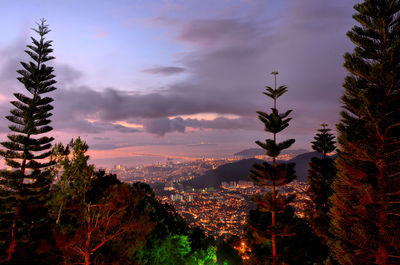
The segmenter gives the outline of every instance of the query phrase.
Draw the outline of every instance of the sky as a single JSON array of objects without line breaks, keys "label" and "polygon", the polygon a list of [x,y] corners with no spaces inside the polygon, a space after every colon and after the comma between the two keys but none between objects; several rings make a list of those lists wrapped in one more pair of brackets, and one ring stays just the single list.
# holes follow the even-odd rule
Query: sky
[{"label": "sky", "polygon": [[257,118],[256,111],[270,111],[273,101],[262,94],[266,86],[274,86],[272,71],[278,70],[277,85],[288,85],[288,92],[278,99],[278,108],[281,112],[292,109],[290,126],[278,136],[278,142],[293,137],[296,141],[292,149],[311,149],[311,142],[321,122],[328,123],[333,130],[340,119],[342,84],[347,73],[342,66],[344,53],[352,51],[353,45],[345,35],[355,24],[353,19],[355,0],[116,0],[112,1],[44,0],[0,0],[0,114],[0,140],[5,141],[9,123],[4,117],[12,109],[13,92],[27,92],[16,79],[20,61],[27,61],[29,56],[24,53],[25,47],[36,34],[31,30],[41,18],[45,18],[51,30],[47,37],[53,44],[55,60],[51,62],[56,74],[57,90],[48,95],[54,98],[51,136],[64,144],[79,136],[89,144],[92,161],[99,167],[107,167],[116,164],[131,166],[157,160],[163,162],[168,157],[178,160],[206,157],[224,157],[248,148],[257,148],[255,141],[271,138]]}]

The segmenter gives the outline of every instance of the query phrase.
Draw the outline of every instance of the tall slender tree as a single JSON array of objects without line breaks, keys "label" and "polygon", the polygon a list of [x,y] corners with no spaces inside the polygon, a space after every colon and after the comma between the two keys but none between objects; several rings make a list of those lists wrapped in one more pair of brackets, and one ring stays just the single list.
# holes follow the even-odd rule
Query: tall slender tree
[{"label": "tall slender tree", "polygon": [[[264,162],[261,164],[255,164],[250,172],[250,178],[257,184],[263,187],[271,188],[272,191],[267,193],[263,196],[256,196],[253,198],[258,208],[261,212],[271,212],[271,225],[264,231],[259,231],[258,227],[248,227],[253,231],[254,237],[258,238],[262,241],[271,241],[272,255],[271,259],[273,265],[280,263],[278,258],[279,254],[277,248],[277,237],[287,236],[291,235],[290,229],[290,225],[284,222],[277,223],[277,214],[282,213],[290,206],[288,204],[293,201],[294,196],[285,196],[279,193],[277,188],[286,185],[296,178],[294,167],[295,163],[278,163],[277,158],[282,150],[289,148],[295,141],[293,138],[279,143],[277,141],[277,134],[289,126],[289,121],[292,119],[288,117],[292,110],[289,110],[283,113],[279,113],[277,107],[277,99],[287,91],[287,87],[284,85],[276,87],[276,77],[278,72],[273,72],[275,84],[273,88],[267,86],[264,94],[273,99],[273,106],[271,113],[257,111],[259,119],[265,124],[265,131],[273,134],[273,139],[266,139],[265,142],[256,141],[256,144],[265,149],[267,155],[272,157],[272,164],[268,162]],[[271,238],[266,238],[262,235],[266,232]]]},{"label": "tall slender tree", "polygon": [[330,212],[332,217],[331,231],[336,237],[330,244],[331,254],[342,264],[400,264],[400,107],[400,0],[367,0],[354,6],[356,13],[352,16],[359,24],[346,34],[356,46],[352,53],[346,53],[344,66],[349,72],[344,83],[345,92],[341,99],[344,109],[341,113],[341,120],[338,126],[339,157],[336,162],[338,173],[333,185],[332,207]]},{"label": "tall slender tree", "polygon": [[[46,259],[45,255],[46,247],[51,245],[43,241],[48,230],[48,209],[46,205],[49,198],[49,190],[52,179],[51,172],[47,169],[52,163],[45,160],[50,156],[52,137],[42,136],[53,129],[49,126],[52,107],[50,103],[54,100],[43,95],[56,89],[52,67],[45,63],[55,58],[49,55],[53,50],[51,46],[52,41],[45,40],[45,36],[50,31],[43,18],[34,31],[39,35],[39,39],[31,38],[32,42],[25,51],[32,59],[28,62],[21,62],[23,69],[16,71],[21,75],[16,79],[23,84],[29,94],[14,93],[16,100],[10,103],[15,107],[6,118],[13,124],[8,127],[14,134],[7,135],[8,141],[0,143],[4,148],[0,153],[11,170],[1,171],[1,182],[2,187],[1,202],[5,212],[0,218],[0,236],[2,245],[6,250],[5,260],[11,263],[22,264],[35,262],[35,257],[44,264]],[[30,256],[29,260],[23,257]]]},{"label": "tall slender tree", "polygon": [[[307,195],[309,196],[310,200],[306,202],[305,211],[305,216],[315,235],[317,235],[321,241],[324,247],[331,237],[329,230],[330,223],[329,210],[330,209],[329,198],[332,194],[332,183],[336,175],[336,169],[333,158],[328,156],[327,154],[333,152],[336,148],[334,139],[336,138],[330,131],[327,124],[323,123],[318,131],[312,142],[312,149],[319,153],[321,157],[314,157],[311,159],[310,168],[308,171],[308,181],[309,187],[307,190]],[[325,247],[325,259],[327,256],[329,250]]]}]

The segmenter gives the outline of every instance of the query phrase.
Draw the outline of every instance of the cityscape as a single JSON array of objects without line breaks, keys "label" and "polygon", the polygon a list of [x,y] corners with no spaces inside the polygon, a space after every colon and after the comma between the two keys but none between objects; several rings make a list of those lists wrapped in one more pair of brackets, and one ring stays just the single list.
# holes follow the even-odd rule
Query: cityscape
[{"label": "cityscape", "polygon": [[[195,188],[188,186],[182,186],[182,182],[193,179],[202,175],[206,172],[217,168],[222,165],[228,164],[243,159],[240,157],[231,157],[233,158],[219,159],[206,158],[188,162],[176,162],[172,159],[168,159],[164,164],[158,162],[156,165],[140,166],[132,168],[120,165],[116,165],[112,168],[105,169],[109,173],[116,174],[121,181],[128,183],[141,182],[150,184],[158,198],[163,202],[173,205],[176,210],[185,220],[192,227],[199,227],[208,235],[218,238],[228,238],[233,235],[240,237],[244,236],[244,227],[246,223],[246,218],[250,210],[256,208],[251,199],[252,195],[263,194],[270,189],[254,185],[250,179],[246,181],[244,180],[222,182],[220,186],[207,188]],[[283,195],[296,194],[296,199],[291,205],[294,207],[296,215],[303,217],[304,203],[307,198],[306,192],[307,188],[307,183],[299,181],[294,181],[282,189]],[[280,160],[289,160],[295,157],[290,153],[279,156]],[[272,159],[263,155],[257,155],[253,158],[269,161]]]}]

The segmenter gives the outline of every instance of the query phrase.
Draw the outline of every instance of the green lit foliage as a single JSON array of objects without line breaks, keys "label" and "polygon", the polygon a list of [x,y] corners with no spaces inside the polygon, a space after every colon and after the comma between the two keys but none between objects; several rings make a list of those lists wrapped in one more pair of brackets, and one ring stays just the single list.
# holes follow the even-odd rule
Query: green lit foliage
[{"label": "green lit foliage", "polygon": [[163,239],[159,239],[158,246],[152,250],[149,257],[147,257],[145,264],[157,264],[174,265],[174,264],[178,265],[182,265],[186,264],[186,256],[190,251],[190,243],[188,240],[187,236],[181,235],[169,235]]},{"label": "green lit foliage", "polygon": [[139,259],[140,264],[186,265],[216,265],[216,256],[215,247],[210,245],[205,249],[199,249],[195,251],[192,250],[190,241],[189,236],[185,235],[170,234],[163,238],[160,238],[155,241],[156,245],[150,252],[145,253],[145,255]]},{"label": "green lit foliage", "polygon": [[400,1],[396,0],[379,1],[375,0],[367,0],[354,6],[357,13],[352,16],[359,24],[346,34],[355,45],[354,52],[345,54],[344,67],[350,72],[343,84],[345,91],[342,97],[343,109],[340,122],[337,127],[338,131],[339,155],[336,161],[338,173],[333,184],[333,194],[331,198],[331,232],[336,236],[329,244],[332,256],[341,264],[400,264],[400,162],[400,97]]},{"label": "green lit foliage", "polygon": [[250,178],[259,186],[271,188],[272,191],[262,196],[254,196],[253,199],[258,209],[262,212],[271,213],[271,222],[263,224],[267,226],[259,226],[252,222],[248,223],[248,229],[252,235],[250,239],[264,242],[267,248],[271,248],[269,260],[274,264],[281,263],[280,257],[284,256],[284,246],[281,246],[279,254],[278,251],[277,237],[286,237],[294,235],[291,229],[294,223],[289,220],[283,219],[277,223],[277,215],[284,213],[290,207],[289,205],[293,200],[295,196],[285,196],[279,193],[276,189],[289,183],[296,178],[294,167],[295,163],[277,163],[277,158],[282,151],[290,147],[295,141],[293,138],[282,142],[277,142],[277,134],[289,126],[289,121],[292,119],[287,117],[291,112],[291,110],[281,113],[277,110],[277,99],[287,91],[287,86],[276,86],[276,77],[279,72],[273,72],[275,80],[275,87],[273,88],[267,86],[264,94],[273,99],[273,107],[271,113],[267,113],[258,111],[260,121],[264,123],[265,131],[273,134],[273,138],[264,140],[266,142],[256,141],[256,143],[265,150],[267,155],[273,158],[272,164],[265,162],[261,164],[255,164],[250,172]]},{"label": "green lit foliage", "polygon": [[[175,209],[170,205],[166,204],[162,204],[153,196],[147,198],[147,202],[150,206],[149,216],[151,221],[155,223],[155,226],[145,245],[138,251],[134,258],[140,264],[199,264],[216,264],[216,256],[213,239],[207,238],[201,230],[197,228],[189,228],[180,215],[176,213]],[[167,263],[162,263],[162,261]]]},{"label": "green lit foliage", "polygon": [[51,131],[50,121],[53,99],[43,95],[56,89],[53,72],[53,68],[45,63],[55,58],[50,55],[53,51],[51,42],[44,38],[50,31],[43,18],[37,28],[32,30],[38,34],[39,39],[31,37],[32,44],[28,45],[25,53],[29,55],[31,62],[21,62],[23,69],[16,71],[20,75],[17,80],[23,84],[29,94],[14,93],[16,100],[10,103],[15,107],[6,118],[13,124],[8,127],[14,134],[7,135],[8,141],[0,143],[6,149],[0,150],[0,154],[11,169],[0,172],[2,214],[0,220],[0,248],[2,252],[1,259],[5,259],[10,263],[23,264],[27,263],[32,264],[40,260],[41,264],[52,263],[51,256],[46,254],[53,251],[48,225],[49,224],[47,202],[49,198],[49,190],[52,179],[52,173],[46,168],[53,164],[47,160],[51,153],[50,149],[53,138],[42,135]]},{"label": "green lit foliage", "polygon": [[[336,175],[336,170],[333,158],[327,156],[327,154],[335,150],[336,147],[333,134],[331,134],[327,124],[321,124],[321,127],[314,138],[316,140],[312,142],[312,148],[316,151],[321,154],[320,158],[314,156],[309,164],[310,168],[308,172],[308,181],[309,187],[307,191],[310,200],[306,201],[305,210],[305,218],[313,229],[313,233],[319,237],[323,245],[326,246],[327,243],[332,237],[329,231],[330,221],[329,211],[330,209],[329,198],[332,194],[332,188],[331,186]],[[325,257],[326,259],[328,255],[328,249],[324,246]]]}]

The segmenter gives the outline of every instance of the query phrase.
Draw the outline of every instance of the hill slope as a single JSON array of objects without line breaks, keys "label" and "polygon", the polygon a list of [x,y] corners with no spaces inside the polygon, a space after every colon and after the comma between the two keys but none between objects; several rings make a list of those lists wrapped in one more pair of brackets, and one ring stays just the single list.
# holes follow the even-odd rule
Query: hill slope
[{"label": "hill slope", "polygon": [[254,163],[259,163],[262,161],[257,159],[252,158],[250,159],[245,159],[235,162],[227,164],[220,166],[214,170],[210,170],[203,175],[188,181],[182,182],[183,186],[189,186],[197,188],[219,187],[223,181],[234,181],[243,180],[248,181],[249,179],[248,177],[250,169]]},{"label": "hill slope", "polygon": [[[265,155],[265,150],[260,148],[249,148],[251,149],[246,149],[234,154],[234,156],[250,157],[260,155]],[[281,153],[284,154],[288,154],[299,155],[305,153],[309,152],[308,151],[304,149],[297,149],[293,150],[285,150]]]},{"label": "hill slope", "polygon": [[[252,158],[250,159],[245,159],[235,162],[223,165],[213,170],[207,172],[203,175],[188,181],[182,182],[182,184],[184,187],[188,186],[196,188],[200,188],[219,187],[222,182],[237,181],[241,180],[248,181],[249,179],[249,171],[254,163],[260,163],[263,161],[256,159]],[[321,155],[316,152],[309,152],[304,154],[299,155],[292,159],[286,162],[292,162],[296,163],[296,167],[295,167],[298,178],[297,179],[298,181],[307,182],[307,175],[308,165],[312,157],[317,157]]]}]

